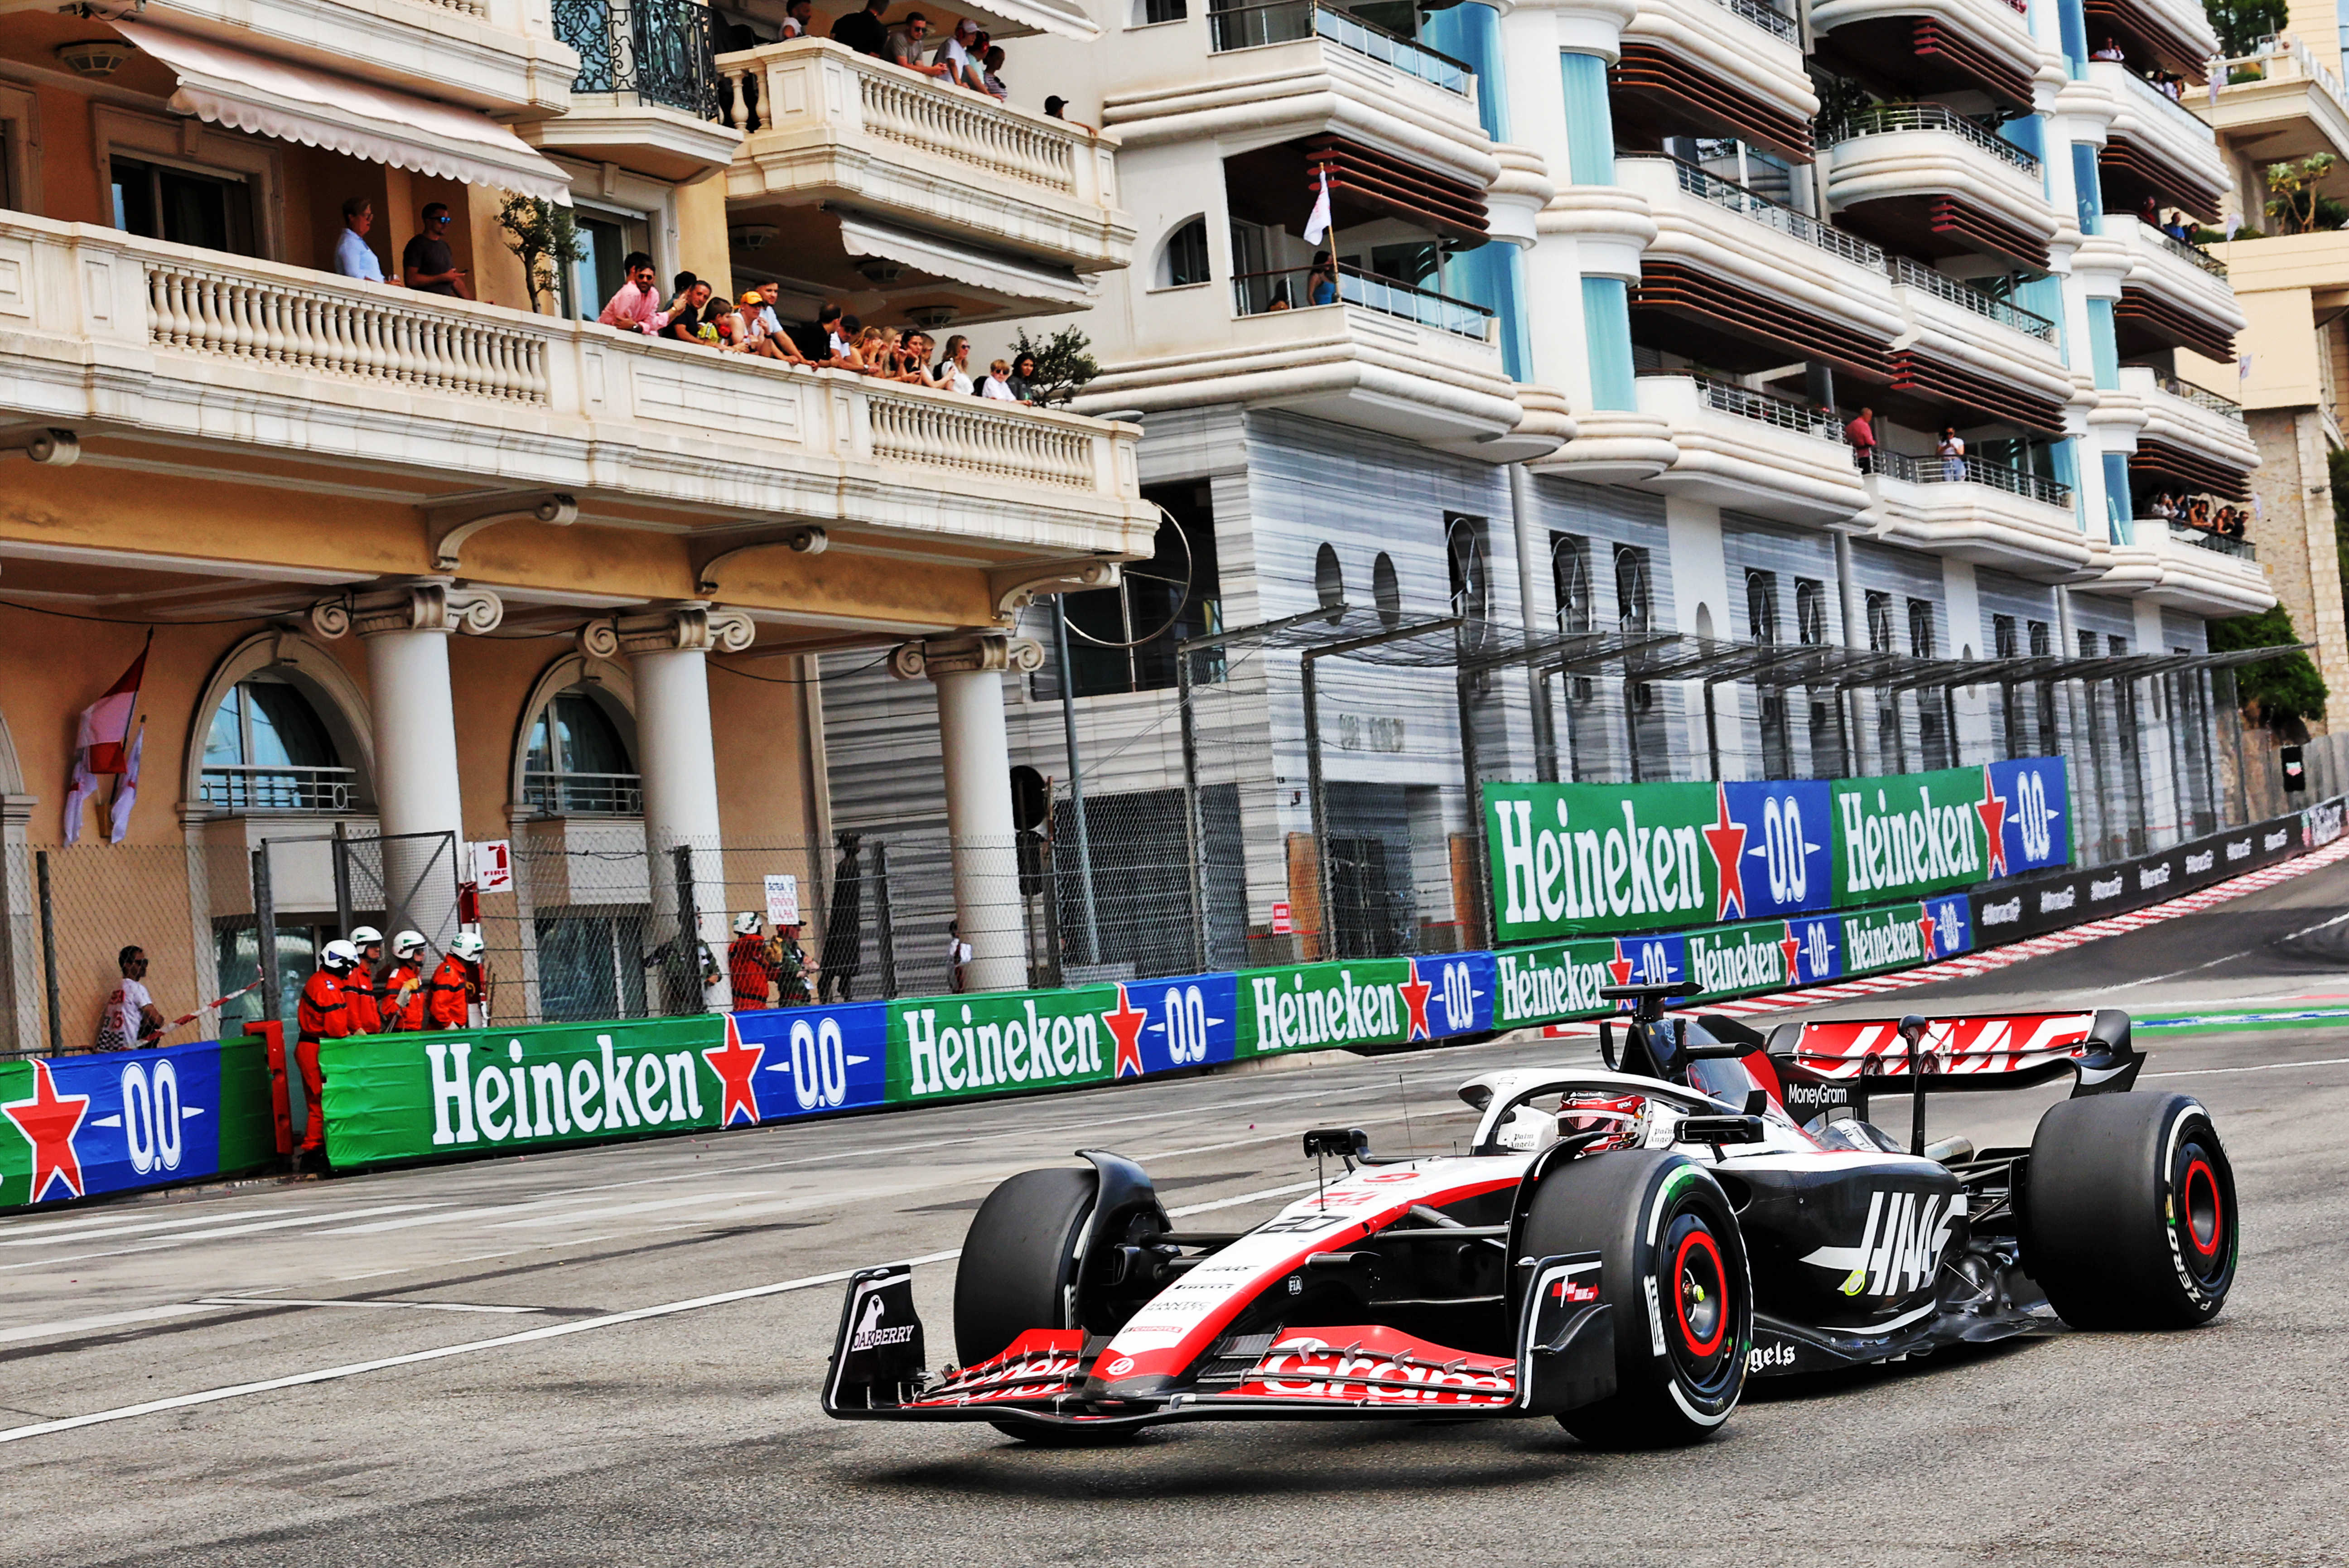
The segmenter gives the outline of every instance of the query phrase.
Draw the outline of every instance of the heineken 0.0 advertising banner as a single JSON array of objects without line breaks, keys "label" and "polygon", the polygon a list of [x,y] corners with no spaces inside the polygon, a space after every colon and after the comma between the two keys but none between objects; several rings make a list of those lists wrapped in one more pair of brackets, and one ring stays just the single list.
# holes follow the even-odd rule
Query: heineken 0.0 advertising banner
[{"label": "heineken 0.0 advertising banner", "polygon": [[0,1209],[183,1182],[264,1164],[277,1155],[265,1047],[256,1037],[0,1064]]},{"label": "heineken 0.0 advertising banner", "polygon": [[1494,1028],[1494,954],[1471,952],[1423,957],[1333,961],[1244,971],[1237,976],[1241,1015],[1237,1052],[1244,1057],[1301,1049],[1336,1048],[1442,1038]]},{"label": "heineken 0.0 advertising banner", "polygon": [[2026,759],[1981,767],[1859,780],[1634,784],[1490,784],[1483,791],[1497,939],[1504,943],[1549,937],[1640,932],[1719,922],[1759,920],[1914,898],[2069,861],[2069,818],[2061,759]]},{"label": "heineken 0.0 advertising banner", "polygon": [[1226,974],[1143,981],[1125,981],[1054,991],[982,993],[887,1004],[888,1098],[905,1102],[1112,1081],[1233,1059],[1235,1037],[1234,975]]}]

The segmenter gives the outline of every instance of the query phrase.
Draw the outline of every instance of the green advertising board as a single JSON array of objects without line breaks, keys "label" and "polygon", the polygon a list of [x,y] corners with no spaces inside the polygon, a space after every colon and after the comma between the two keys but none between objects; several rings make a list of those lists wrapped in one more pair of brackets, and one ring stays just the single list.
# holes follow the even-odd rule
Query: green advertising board
[{"label": "green advertising board", "polygon": [[[1110,1081],[1116,1069],[1121,1029],[1130,1043],[1143,1017],[1126,1006],[1115,983],[1059,991],[986,993],[892,1003],[887,1012],[887,1099],[895,1104]],[[1128,1056],[1133,1075],[1141,1072],[1139,1059]]]},{"label": "green advertising board", "polygon": [[1483,789],[1497,935],[1502,943],[1565,933],[1593,934],[1659,929],[1717,918],[1720,882],[1719,841],[1706,836],[1720,818],[1720,797],[1713,784],[1495,784]]},{"label": "green advertising board", "polygon": [[1856,976],[1916,965],[1929,959],[1929,939],[1924,926],[1925,908],[1921,903],[1909,903],[1848,914],[1842,918],[1843,974]]},{"label": "green advertising board", "polygon": [[327,1148],[336,1166],[351,1166],[563,1145],[722,1126],[729,1096],[748,1094],[746,1070],[729,1079],[720,1065],[738,1067],[723,1015],[701,1014],[682,1018],[426,1034],[402,1033],[328,1042],[321,1048]]},{"label": "green advertising board", "polygon": [[1964,768],[1837,782],[1833,784],[1834,901],[1837,907],[1850,907],[1952,889],[1986,879],[1987,841],[1982,807],[1989,781],[1984,768]]},{"label": "green advertising board", "polygon": [[1534,1025],[1611,1011],[1615,1004],[1600,1000],[1599,988],[1629,980],[1630,971],[1620,944],[1611,940],[1588,940],[1506,950],[1495,952],[1495,1025],[1503,1029]]},{"label": "green advertising board", "polygon": [[1689,933],[1684,937],[1686,976],[1702,987],[1702,1000],[1710,1001],[1788,988],[1795,983],[1796,944],[1785,920],[1711,929]]},{"label": "green advertising board", "polygon": [[1428,1007],[1438,982],[1422,975],[1423,969],[1440,961],[1403,958],[1333,961],[1239,971],[1237,991],[1240,1016],[1236,1049],[1239,1058],[1293,1050],[1347,1047],[1360,1044],[1399,1044],[1432,1036]]}]

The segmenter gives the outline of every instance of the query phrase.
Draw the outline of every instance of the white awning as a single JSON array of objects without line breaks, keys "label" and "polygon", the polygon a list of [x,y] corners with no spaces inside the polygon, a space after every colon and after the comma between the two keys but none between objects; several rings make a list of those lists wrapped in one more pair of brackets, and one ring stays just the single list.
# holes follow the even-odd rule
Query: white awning
[{"label": "white awning", "polygon": [[1009,299],[1073,304],[1089,299],[1092,289],[1073,273],[1025,264],[1011,257],[978,252],[950,240],[908,230],[859,214],[836,212],[844,250],[851,255],[883,256],[927,274],[996,293]]},{"label": "white awning", "polygon": [[1053,35],[1081,42],[1094,42],[1102,31],[1079,0],[942,0],[942,8],[954,15],[969,16],[997,41],[1040,33]]},{"label": "white awning", "polygon": [[570,204],[568,182],[562,171],[505,128],[480,113],[254,54],[150,24],[121,20],[109,22],[126,39],[177,73],[179,87],[169,107],[207,121],[343,153],[374,162]]}]

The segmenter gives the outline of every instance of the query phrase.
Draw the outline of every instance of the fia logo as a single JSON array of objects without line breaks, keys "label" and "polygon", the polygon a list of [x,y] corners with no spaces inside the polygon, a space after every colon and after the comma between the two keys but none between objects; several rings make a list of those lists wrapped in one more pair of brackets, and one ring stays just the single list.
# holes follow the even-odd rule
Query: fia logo
[{"label": "fia logo", "polygon": [[1967,1213],[1964,1193],[1940,1195],[1877,1190],[1872,1196],[1862,1239],[1857,1247],[1821,1246],[1801,1261],[1845,1274],[1839,1292],[1847,1296],[1868,1295],[1898,1298],[1932,1282],[1938,1272],[1940,1261],[1950,1241],[1954,1223]]}]

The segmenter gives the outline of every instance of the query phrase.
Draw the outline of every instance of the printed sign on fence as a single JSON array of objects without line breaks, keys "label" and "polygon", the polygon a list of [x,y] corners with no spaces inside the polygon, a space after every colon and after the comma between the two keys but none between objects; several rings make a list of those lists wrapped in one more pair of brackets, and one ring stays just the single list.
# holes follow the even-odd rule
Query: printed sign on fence
[{"label": "printed sign on fence", "polygon": [[1243,971],[1237,978],[1242,1016],[1237,1046],[1242,1055],[1442,1038],[1494,1027],[1494,955],[1471,952],[1410,958],[1361,960]]},{"label": "printed sign on fence", "polygon": [[798,879],[795,874],[767,874],[763,879],[767,915],[771,927],[802,924]]},{"label": "printed sign on fence", "polygon": [[122,1052],[0,1063],[0,1209],[187,1181],[264,1162],[275,1153],[264,1047],[259,1039],[237,1039]]}]

